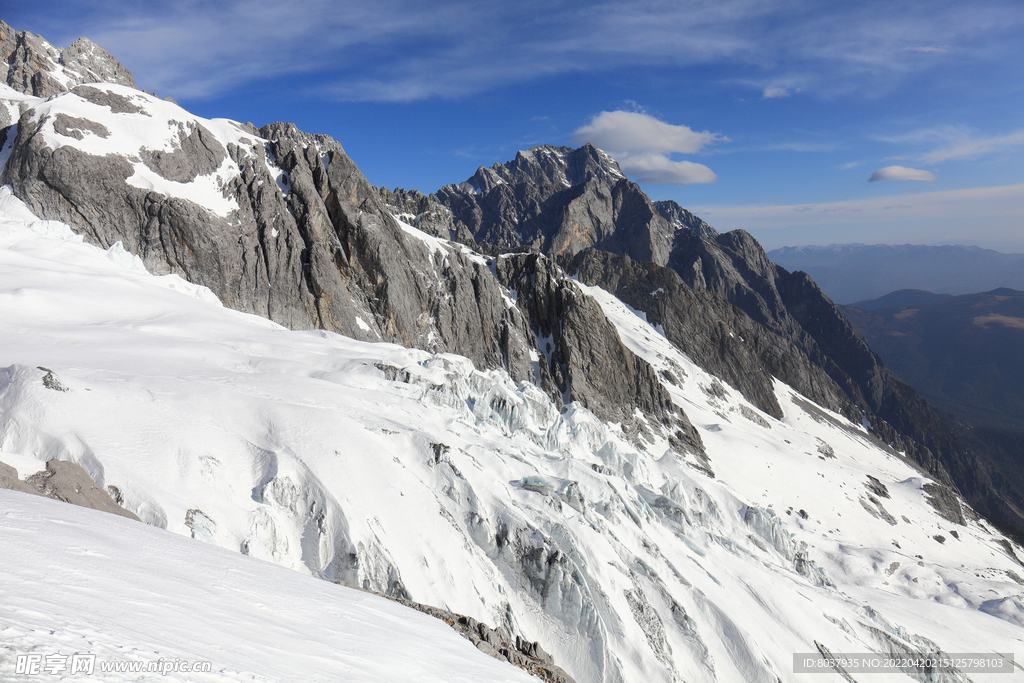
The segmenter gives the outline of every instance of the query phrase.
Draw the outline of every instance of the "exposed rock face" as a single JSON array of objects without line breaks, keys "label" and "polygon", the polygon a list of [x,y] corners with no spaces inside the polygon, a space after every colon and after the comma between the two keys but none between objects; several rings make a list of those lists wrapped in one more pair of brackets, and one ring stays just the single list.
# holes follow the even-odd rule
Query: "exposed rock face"
[{"label": "exposed rock face", "polygon": [[173,182],[186,183],[193,181],[197,176],[210,174],[217,170],[227,155],[225,149],[213,136],[210,132],[201,126],[189,127],[190,131],[186,137],[184,129],[179,131],[178,148],[171,152],[157,151],[142,149],[143,163],[162,177]]},{"label": "exposed rock face", "polygon": [[38,495],[43,495],[40,491],[25,481],[21,480],[18,476],[17,470],[6,463],[0,462],[0,488]]},{"label": "exposed rock face", "polygon": [[855,412],[849,401],[821,369],[811,363],[788,342],[771,333],[728,302],[705,291],[690,289],[672,269],[604,252],[589,251],[578,254],[568,267],[583,283],[602,287],[636,309],[645,311],[649,322],[661,326],[667,338],[686,353],[699,365],[736,388],[753,404],[768,414],[781,418],[782,412],[772,387],[772,376],[778,377],[821,404],[839,412]]},{"label": "exposed rock face", "polygon": [[397,188],[393,192],[383,188],[375,188],[387,209],[397,218],[430,235],[444,239],[457,239],[464,243],[473,239],[463,224],[455,220],[450,209],[440,204],[434,199],[416,190],[409,191]]},{"label": "exposed rock face", "polygon": [[115,83],[135,88],[131,73],[102,48],[85,38],[80,38],[64,49],[54,47],[40,36],[31,34],[26,31],[16,31],[0,20],[0,49],[6,64],[6,84],[22,93],[44,98],[69,90],[78,84],[100,82]]},{"label": "exposed rock face", "polygon": [[34,474],[24,481],[18,478],[16,469],[0,461],[0,487],[47,497],[80,506],[115,514],[139,521],[138,516],[122,507],[110,497],[108,493],[99,487],[84,469],[72,462],[53,459],[47,462],[44,470]]},{"label": "exposed rock face", "polygon": [[436,193],[437,200],[450,208],[455,218],[465,224],[475,240],[508,251],[526,247],[556,256],[571,256],[588,247],[628,254],[633,258],[660,263],[667,262],[673,229],[635,184],[627,180],[615,161],[590,144],[574,150],[566,147],[543,146],[519,153],[513,161],[488,168],[481,167],[471,179],[458,185],[447,185]]},{"label": "exposed rock face", "polygon": [[720,234],[712,226],[671,200],[652,202],[662,217],[666,219],[675,230],[685,229],[706,237],[714,238]]},{"label": "exposed rock face", "polygon": [[537,363],[542,387],[550,381],[566,396],[581,403],[604,420],[630,425],[634,423],[633,411],[637,409],[653,417],[670,433],[674,447],[702,454],[703,446],[699,434],[680,409],[674,405],[649,364],[638,358],[623,346],[613,325],[606,320],[598,304],[585,294],[549,259],[537,254],[515,254],[496,258],[494,271],[502,284],[515,293],[517,306],[524,311],[537,338],[544,362]]},{"label": "exposed rock face", "polygon": [[[886,368],[839,310],[804,272],[791,273],[771,262],[757,241],[745,231],[737,230],[711,238],[684,231],[678,231],[670,265],[694,290],[703,289],[728,300],[823,370],[843,394],[829,399],[819,390],[820,380],[809,385],[798,375],[769,371],[818,403],[839,411],[856,421],[858,412],[865,412],[878,437],[900,449],[940,481],[964,487],[964,492],[980,490],[972,471],[978,464],[965,466],[965,461],[976,461],[922,398]],[[955,469],[961,476],[950,476]]]},{"label": "exposed rock face", "polygon": [[535,641],[529,641],[518,635],[514,637],[503,627],[492,628],[474,618],[410,600],[385,596],[412,608],[445,622],[479,649],[486,654],[524,669],[541,680],[551,683],[575,683],[574,679],[554,663],[552,657]]},{"label": "exposed rock face", "polygon": [[[267,126],[245,147],[231,143],[226,148],[201,124],[182,125],[174,152],[139,150],[142,162],[161,176],[175,182],[187,182],[218,169],[229,155],[242,172],[224,183],[223,193],[236,200],[239,208],[224,218],[190,201],[127,184],[135,166],[123,156],[95,156],[68,145],[53,150],[44,139],[45,117],[31,125],[25,116],[3,177],[38,215],[67,222],[103,248],[120,240],[128,251],[140,255],[153,273],[174,272],[210,288],[230,307],[263,315],[292,328],[318,327],[365,340],[387,340],[430,350],[462,352],[483,367],[506,367],[517,380],[531,377],[527,338],[520,319],[505,306],[500,288],[485,265],[454,249],[431,245],[400,228],[340,145],[326,136],[308,136],[287,123]],[[269,159],[284,173],[283,179],[271,177]],[[286,183],[287,193],[279,191],[278,181]]]}]

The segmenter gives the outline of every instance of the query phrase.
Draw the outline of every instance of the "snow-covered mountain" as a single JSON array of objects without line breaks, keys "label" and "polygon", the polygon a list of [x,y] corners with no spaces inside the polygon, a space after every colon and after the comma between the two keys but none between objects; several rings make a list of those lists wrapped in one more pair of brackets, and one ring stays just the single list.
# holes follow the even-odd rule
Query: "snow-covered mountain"
[{"label": "snow-covered mountain", "polygon": [[[683,356],[642,318],[600,289],[588,287],[626,344],[656,366],[672,399],[699,425],[709,464],[678,458],[662,440],[632,442],[619,425],[603,423],[577,403],[560,410],[533,384],[512,382],[503,371],[480,372],[466,358],[353,340],[325,332],[289,331],[271,322],[224,308],[175,276],[152,277],[121,250],[104,251],[82,243],[53,222],[36,221],[5,191],[0,293],[3,303],[2,460],[31,475],[49,457],[77,462],[149,524],[316,576],[401,595],[473,616],[542,643],[577,680],[791,680],[793,652],[836,651],[1012,651],[1022,634],[1019,567],[1006,540],[865,430],[779,386],[785,414],[781,421],[761,413]],[[51,369],[65,392],[46,387],[39,365]],[[4,573],[30,570],[13,554]],[[4,609],[5,628],[18,628],[18,613]]]},{"label": "snow-covered mountain", "polygon": [[[898,447],[940,481],[958,489],[973,506],[1019,539],[1024,537],[1024,486],[1001,470],[1000,462],[985,449],[972,446],[908,385],[887,368],[831,300],[805,272],[791,272],[772,262],[757,241],[742,229],[721,234],[673,202],[652,202],[635,183],[624,177],[614,159],[588,144],[577,150],[545,145],[519,152],[513,160],[480,168],[467,182],[447,185],[428,197],[399,190],[379,190],[384,203],[422,228],[485,252],[541,251],[587,284],[600,286],[643,313],[681,350],[703,368],[734,387],[756,406],[778,417],[780,409],[772,388],[773,378],[781,380],[805,396],[856,421],[866,418],[875,436]],[[739,328],[747,343],[735,341]]]},{"label": "snow-covered mountain", "polygon": [[[467,680],[519,680],[516,668],[490,660],[413,611],[329,583],[345,583],[467,615],[542,647],[577,681],[792,681],[795,653],[1011,653],[1024,636],[1024,580],[1016,546],[961,500],[947,479],[927,470],[831,386],[819,367],[714,293],[668,279],[663,290],[639,291],[659,270],[592,253],[570,273],[543,254],[482,254],[448,239],[400,222],[335,141],[280,123],[257,130],[224,120],[206,120],[126,86],[101,82],[45,99],[12,90],[0,93],[20,113],[17,127],[2,129],[5,188],[0,193],[0,460],[26,479],[53,458],[78,464],[121,505],[151,527],[15,493],[1,493],[5,591],[0,593],[1,677],[20,652],[94,652],[105,656],[213,660],[223,680],[430,680],[452,666]],[[645,313],[613,295],[608,273],[631,277],[621,296],[673,301],[680,319],[662,307]],[[700,319],[714,322],[700,339],[720,345],[712,356],[689,351],[677,331],[700,328]],[[149,608],[167,593],[204,604],[194,618]],[[921,670],[917,680],[1008,680],[1004,674]],[[258,620],[242,640],[189,630],[190,619],[232,630]],[[387,644],[406,639],[414,655],[391,662]],[[767,369],[769,351],[792,373],[788,385]],[[165,643],[152,635],[163,622],[175,637]],[[140,613],[124,624],[111,617],[114,610]],[[718,250],[749,246],[726,236]],[[906,680],[904,674],[872,674],[871,680]],[[62,553],[40,552],[43,537]]]}]

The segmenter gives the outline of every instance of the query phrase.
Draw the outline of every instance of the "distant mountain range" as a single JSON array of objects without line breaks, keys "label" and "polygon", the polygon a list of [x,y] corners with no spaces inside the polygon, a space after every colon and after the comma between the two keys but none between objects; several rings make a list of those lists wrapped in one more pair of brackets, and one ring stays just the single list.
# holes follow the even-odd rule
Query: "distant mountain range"
[{"label": "distant mountain range", "polygon": [[903,290],[841,309],[886,364],[938,408],[951,414],[950,421],[962,440],[998,463],[1001,477],[1024,485],[1024,353],[1024,292],[1001,287],[988,292],[955,296],[916,290]]},{"label": "distant mountain range", "polygon": [[1024,292],[1001,287],[985,293],[951,296],[908,290],[891,293],[881,298],[842,308],[844,313],[891,369],[937,406],[962,417],[979,423],[1024,428],[1024,316]]},{"label": "distant mountain range", "polygon": [[958,246],[834,244],[826,246],[785,247],[768,252],[769,259],[791,271],[805,271],[834,302],[845,304],[873,299],[898,290],[914,289],[943,294],[956,295],[988,291],[1001,287],[1024,290],[1024,254],[1010,254],[969,246]]}]

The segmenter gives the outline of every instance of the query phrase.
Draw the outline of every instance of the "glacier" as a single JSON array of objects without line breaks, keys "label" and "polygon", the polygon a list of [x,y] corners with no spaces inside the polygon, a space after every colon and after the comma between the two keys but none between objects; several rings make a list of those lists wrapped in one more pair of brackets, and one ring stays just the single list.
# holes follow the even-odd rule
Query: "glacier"
[{"label": "glacier", "polygon": [[[707,455],[679,454],[655,430],[627,432],[621,424],[603,422],[578,403],[559,406],[531,382],[515,382],[502,370],[479,370],[465,357],[355,340],[325,331],[297,331],[221,306],[210,292],[173,276],[152,276],[124,251],[86,245],[61,223],[40,221],[4,188],[0,200],[0,459],[26,478],[54,458],[75,462],[147,524],[172,533],[173,542],[138,525],[3,492],[5,538],[52,535],[57,546],[127,558],[155,544],[202,560],[203,571],[185,576],[169,565],[179,590],[206,594],[262,560],[307,576],[443,607],[540,643],[578,681],[795,681],[793,654],[820,652],[1012,652],[1023,637],[1020,549],[961,503],[960,523],[935,504],[930,477],[867,430],[775,383],[783,419],[765,414],[689,360],[640,316],[603,290],[575,284],[598,303],[626,346],[654,367],[669,395],[699,430]],[[0,632],[17,635],[0,643],[0,670],[31,642],[61,646],[59,605],[44,606],[23,596],[48,559],[22,539],[26,551],[6,556],[0,572],[21,589],[0,594]],[[107,652],[132,637],[97,618],[72,645]],[[339,588],[331,597],[314,587],[295,609],[317,621],[316,599],[323,609],[357,599]],[[268,595],[300,595],[317,582],[295,583],[269,568],[260,576]],[[278,664],[257,675],[229,657],[220,666],[263,680],[293,680]],[[300,649],[290,657],[313,673],[321,656],[345,658],[340,645],[335,655]],[[115,573],[102,584],[106,601],[130,607]],[[209,651],[196,638],[171,654],[200,659]],[[236,624],[242,607],[224,604],[220,618]],[[40,366],[49,369],[67,391],[49,389]],[[969,680],[1008,680],[1000,674],[971,674]],[[424,235],[443,257],[452,246]],[[906,680],[903,676],[872,674],[871,680]],[[379,680],[405,680],[392,670]]]}]

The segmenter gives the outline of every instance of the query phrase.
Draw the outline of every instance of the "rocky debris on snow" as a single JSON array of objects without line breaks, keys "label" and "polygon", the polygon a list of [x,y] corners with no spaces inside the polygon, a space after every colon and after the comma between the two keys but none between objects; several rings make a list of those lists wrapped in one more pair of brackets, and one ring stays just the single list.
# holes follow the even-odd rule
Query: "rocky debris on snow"
[{"label": "rocky debris on snow", "polygon": [[443,621],[472,643],[482,652],[501,661],[505,661],[526,671],[532,675],[548,683],[576,683],[571,676],[555,664],[552,657],[535,641],[531,641],[519,635],[512,636],[504,627],[493,628],[471,617],[459,614],[440,608],[399,597],[383,595],[394,601]]},{"label": "rocky debris on snow", "polygon": [[43,496],[80,506],[111,513],[139,521],[138,516],[120,506],[107,492],[100,488],[88,473],[78,465],[72,462],[53,459],[46,462],[45,468],[24,480],[19,479],[16,469],[0,461],[0,487]]},{"label": "rocky debris on snow", "polygon": [[926,494],[927,502],[946,520],[962,526],[966,524],[959,497],[951,488],[935,483],[928,482],[921,487]]},{"label": "rocky debris on snow", "polygon": [[56,376],[53,371],[45,367],[39,366],[37,369],[45,372],[42,381],[44,387],[51,390],[63,392],[67,392],[68,390],[59,380]]},{"label": "rocky debris on snow", "polygon": [[876,496],[887,499],[891,497],[886,486],[877,478],[872,475],[867,475],[867,480],[864,485]]}]

